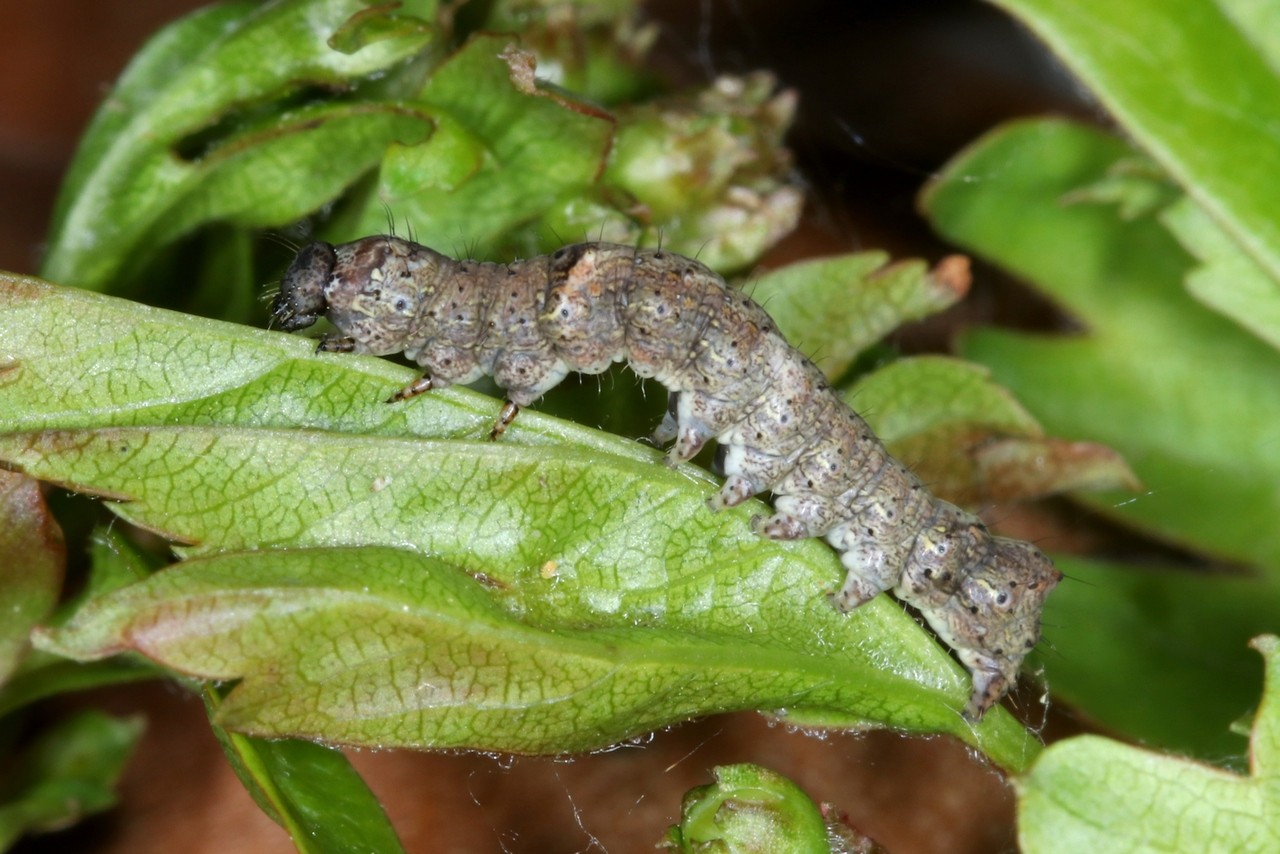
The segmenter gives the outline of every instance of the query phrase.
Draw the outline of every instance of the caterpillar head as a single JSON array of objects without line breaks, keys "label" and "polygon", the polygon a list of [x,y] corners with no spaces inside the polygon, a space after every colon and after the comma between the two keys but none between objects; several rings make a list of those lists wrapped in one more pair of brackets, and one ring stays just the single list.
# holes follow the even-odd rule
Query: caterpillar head
[{"label": "caterpillar head", "polygon": [[273,316],[287,332],[310,326],[321,316],[326,316],[342,336],[350,338],[355,352],[385,355],[407,349],[423,300],[423,288],[420,283],[421,267],[436,264],[436,254],[395,237],[380,237],[334,246],[319,241],[303,247],[283,277],[280,292],[273,304]]},{"label": "caterpillar head", "polygon": [[308,327],[315,323],[327,310],[324,288],[332,273],[335,260],[334,247],[328,243],[312,242],[301,250],[290,265],[282,280],[280,289],[272,304],[271,310],[274,322],[285,331],[294,331]]},{"label": "caterpillar head", "polygon": [[1040,639],[1040,617],[1046,598],[1063,575],[1039,549],[1027,542],[995,537],[990,559],[965,578],[949,603],[927,618],[973,674],[974,690],[964,716],[972,720],[980,719],[1016,680],[1021,662]]}]

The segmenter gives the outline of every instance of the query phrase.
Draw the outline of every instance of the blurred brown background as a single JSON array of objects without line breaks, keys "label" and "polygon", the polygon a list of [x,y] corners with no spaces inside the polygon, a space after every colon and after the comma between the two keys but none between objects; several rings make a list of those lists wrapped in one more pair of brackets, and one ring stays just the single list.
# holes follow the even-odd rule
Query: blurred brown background
[{"label": "blurred brown background", "polygon": [[[1096,112],[1031,39],[997,11],[975,2],[840,2],[836,0],[701,2],[665,0],[647,6],[665,26],[659,61],[692,84],[718,73],[768,68],[801,93],[801,114],[792,143],[813,193],[805,230],[789,242],[790,253],[873,247],[934,258],[946,251],[913,212],[914,192],[949,156],[1002,119],[1049,111],[1096,117]],[[987,852],[1013,849],[1012,799],[999,775],[952,741],[902,739],[890,733],[809,737],[772,726],[756,715],[742,714],[690,723],[613,752],[566,761],[393,753],[354,755],[412,852],[648,852],[677,815],[684,790],[708,782],[713,765],[753,760],[787,774],[818,800],[834,802],[863,830],[895,852]],[[34,273],[57,187],[81,131],[112,81],[150,32],[200,4],[194,0],[0,0],[5,39],[0,68],[0,269]],[[122,808],[63,834],[22,843],[23,852],[292,852],[286,835],[257,810],[229,770],[207,730],[199,701],[165,685],[99,692],[83,699],[121,713],[142,709],[150,719],[149,734],[125,778]],[[995,276],[979,267],[976,310],[999,315]]]}]

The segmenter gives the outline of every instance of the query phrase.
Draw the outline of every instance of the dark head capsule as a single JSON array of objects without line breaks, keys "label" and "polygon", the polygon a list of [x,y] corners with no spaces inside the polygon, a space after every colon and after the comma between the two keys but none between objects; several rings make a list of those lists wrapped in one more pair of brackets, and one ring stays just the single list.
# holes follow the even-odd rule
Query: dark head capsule
[{"label": "dark head capsule", "polygon": [[336,259],[334,247],[324,242],[313,242],[304,247],[293,261],[282,279],[280,290],[272,305],[272,315],[279,327],[287,331],[294,331],[313,325],[328,309],[324,288],[332,277]]}]

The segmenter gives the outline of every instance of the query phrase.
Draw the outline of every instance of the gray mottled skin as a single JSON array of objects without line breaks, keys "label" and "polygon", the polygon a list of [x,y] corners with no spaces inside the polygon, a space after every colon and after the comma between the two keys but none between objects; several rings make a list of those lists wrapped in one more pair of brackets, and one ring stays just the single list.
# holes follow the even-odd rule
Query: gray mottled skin
[{"label": "gray mottled skin", "polygon": [[425,368],[426,377],[395,395],[396,399],[491,374],[511,402],[494,433],[571,372],[599,373],[618,360],[669,388],[671,406],[654,439],[673,443],[667,457],[672,464],[691,458],[711,439],[717,440],[725,484],[708,502],[714,510],[733,506],[760,492],[772,492],[776,513],[752,520],[757,533],[780,540],[822,536],[839,552],[848,577],[831,599],[842,610],[850,610],[887,589],[918,610],[973,674],[973,691],[964,715],[977,720],[1007,692],[1026,653],[1038,642],[1043,601],[1062,576],[1034,545],[992,535],[977,517],[931,495],[908,469],[890,456],[862,419],[839,399],[816,366],[785,341],[763,309],[698,262],[671,253],[602,243],[571,245],[545,257],[505,265],[456,260],[396,237],[372,237],[335,247],[320,242],[304,247],[285,276],[272,312],[283,329],[301,329],[325,314],[344,337],[323,340],[320,349],[384,355],[402,351]]}]

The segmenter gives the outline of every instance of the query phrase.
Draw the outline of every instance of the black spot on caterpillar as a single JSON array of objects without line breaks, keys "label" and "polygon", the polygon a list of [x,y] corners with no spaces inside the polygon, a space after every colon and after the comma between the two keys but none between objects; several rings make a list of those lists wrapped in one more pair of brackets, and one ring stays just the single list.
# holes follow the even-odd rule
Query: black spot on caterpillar
[{"label": "black spot on caterpillar", "polygon": [[718,463],[726,482],[707,502],[713,510],[734,506],[759,493],[772,492],[775,514],[751,520],[755,532],[776,539],[823,537],[839,552],[848,576],[831,600],[846,611],[887,590],[917,609],[971,673],[974,687],[964,715],[975,722],[1004,695],[1039,636],[1042,605],[1062,574],[1030,543],[992,535],[977,517],[930,494],[910,470],[890,456],[862,419],[839,398],[813,363],[785,341],[764,309],[696,261],[664,251],[601,243],[571,244],[547,256],[505,265],[455,260],[404,239],[380,235],[341,245],[315,242],[303,248],[284,276],[272,311],[281,329],[298,330],[326,315],[342,336],[322,339],[319,350],[384,355],[401,352],[427,369],[424,377],[395,393],[393,401],[490,374],[508,397],[491,437],[498,437],[523,406],[529,406],[573,371],[596,374],[623,359],[641,377],[652,377],[669,389],[669,408],[653,438],[668,444],[670,464],[690,459],[712,438],[719,442]]}]

